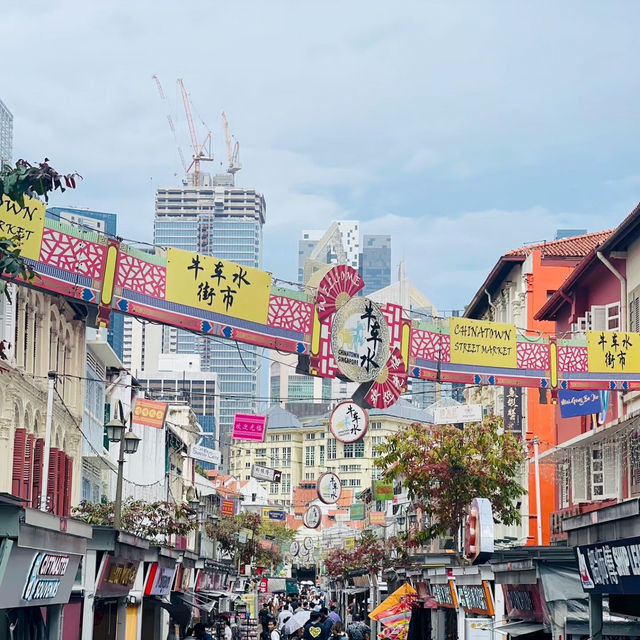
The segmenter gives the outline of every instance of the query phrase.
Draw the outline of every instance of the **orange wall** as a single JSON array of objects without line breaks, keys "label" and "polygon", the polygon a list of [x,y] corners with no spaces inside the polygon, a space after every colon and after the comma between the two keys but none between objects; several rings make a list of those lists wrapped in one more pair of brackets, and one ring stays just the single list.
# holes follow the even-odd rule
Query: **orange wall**
[{"label": "orange wall", "polygon": [[[533,316],[546,303],[549,291],[555,291],[573,270],[578,261],[569,261],[559,264],[558,260],[542,260],[540,250],[535,250],[532,255],[533,266],[532,273],[528,278],[527,295],[527,328],[552,333],[555,329],[554,323],[549,321],[536,321]],[[540,404],[538,390],[528,389],[527,411],[529,438],[535,436],[539,437],[539,452],[543,452],[556,444],[555,406],[551,404],[551,398],[548,394],[548,405]],[[550,530],[550,515],[555,509],[555,465],[540,464],[540,486],[542,518],[542,538],[544,546],[549,544]],[[536,514],[535,464],[531,463],[529,467],[529,514]],[[529,518],[528,544],[537,545],[537,518]],[[529,446],[530,459],[533,459],[533,448]],[[531,335],[537,335],[534,331]]]}]

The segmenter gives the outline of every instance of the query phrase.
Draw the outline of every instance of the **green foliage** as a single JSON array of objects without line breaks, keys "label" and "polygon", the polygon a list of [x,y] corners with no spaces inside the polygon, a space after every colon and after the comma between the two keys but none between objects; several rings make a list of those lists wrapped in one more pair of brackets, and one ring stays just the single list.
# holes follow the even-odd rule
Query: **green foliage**
[{"label": "green foliage", "polygon": [[387,564],[389,559],[384,547],[380,541],[370,532],[364,532],[355,542],[354,548],[349,550],[343,549],[330,549],[323,560],[328,574],[333,577],[344,577],[348,572],[366,569],[374,573]]},{"label": "green foliage", "polygon": [[501,417],[489,416],[481,423],[467,424],[463,430],[451,425],[435,426],[415,423],[388,437],[385,443],[379,445],[376,466],[383,468],[386,480],[401,479],[411,499],[430,517],[431,523],[424,535],[425,539],[456,533],[471,500],[476,497],[488,498],[491,502],[495,521],[510,525],[519,522],[520,515],[515,502],[526,492],[518,480],[525,458],[523,443],[511,433],[504,431]]},{"label": "green foliage", "polygon": [[[166,542],[166,538],[171,535],[185,536],[196,529],[198,525],[196,513],[186,506],[163,501],[159,501],[150,503],[140,500],[129,499],[122,504],[122,530],[154,542]],[[83,501],[71,510],[74,516],[90,524],[113,526],[114,516],[114,502],[98,503]]]}]

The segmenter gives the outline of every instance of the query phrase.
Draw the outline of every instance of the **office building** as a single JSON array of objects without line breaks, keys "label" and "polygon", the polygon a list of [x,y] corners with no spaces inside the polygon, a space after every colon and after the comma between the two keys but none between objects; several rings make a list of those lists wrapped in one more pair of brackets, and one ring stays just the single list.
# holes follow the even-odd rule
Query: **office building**
[{"label": "office building", "polygon": [[12,162],[13,144],[13,115],[2,101],[0,99],[0,169],[4,164],[8,164]]},{"label": "office building", "polygon": [[[254,189],[234,186],[234,177],[230,174],[210,176],[205,174],[201,176],[201,186],[185,185],[181,187],[158,188],[156,195],[154,229],[154,244],[164,247],[173,247],[213,256],[253,268],[262,268],[262,228],[265,221],[266,207],[264,197]],[[235,413],[253,412],[258,389],[257,351],[254,347],[225,342],[164,326],[157,353],[200,354],[202,371],[218,373],[218,387],[221,397],[219,408],[219,435],[224,467],[228,469],[228,450]],[[158,369],[153,359],[144,353],[144,369]]]},{"label": "office building", "polygon": [[391,285],[391,235],[363,235],[362,250],[360,257],[359,271],[364,281],[365,285],[360,295],[366,296],[370,293]]},{"label": "office building", "polygon": [[[75,225],[113,237],[117,236],[117,214],[72,207],[48,207],[47,212],[47,217],[54,221]],[[119,359],[123,361],[123,347],[125,316],[114,312],[110,316],[110,322],[107,337],[107,341]]]}]

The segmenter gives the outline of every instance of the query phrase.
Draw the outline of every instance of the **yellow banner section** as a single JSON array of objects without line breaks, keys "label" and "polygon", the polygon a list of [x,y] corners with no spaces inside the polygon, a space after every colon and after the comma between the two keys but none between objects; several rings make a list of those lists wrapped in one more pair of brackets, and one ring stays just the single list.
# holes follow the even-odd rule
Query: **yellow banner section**
[{"label": "yellow banner section", "polygon": [[588,371],[595,373],[613,372],[622,373],[627,372],[640,373],[640,333],[604,331],[587,331]]},{"label": "yellow banner section", "polygon": [[44,203],[29,197],[24,197],[24,207],[20,207],[18,203],[3,195],[0,204],[0,237],[17,237],[16,246],[20,248],[23,257],[35,260],[39,260],[46,211]]},{"label": "yellow banner section", "polygon": [[516,337],[516,330],[515,325],[510,324],[451,317],[450,322],[450,339],[451,347],[450,362],[458,364],[463,364],[510,368],[517,368]]},{"label": "yellow banner section", "polygon": [[167,262],[165,299],[169,301],[219,313],[237,318],[264,324],[267,320],[272,275],[266,272],[209,256],[189,252],[177,249],[169,248]]}]

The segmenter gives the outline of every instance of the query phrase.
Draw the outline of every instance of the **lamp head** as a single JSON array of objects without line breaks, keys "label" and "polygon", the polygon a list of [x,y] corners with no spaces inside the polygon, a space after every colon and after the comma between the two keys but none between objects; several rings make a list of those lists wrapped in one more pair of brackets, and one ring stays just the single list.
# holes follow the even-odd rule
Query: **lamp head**
[{"label": "lamp head", "polygon": [[137,450],[141,439],[131,431],[129,431],[124,436],[125,440],[124,447],[125,453],[130,454],[134,454]]},{"label": "lamp head", "polygon": [[125,425],[119,418],[113,418],[104,425],[107,432],[107,436],[110,442],[118,442],[122,439],[125,429]]}]

